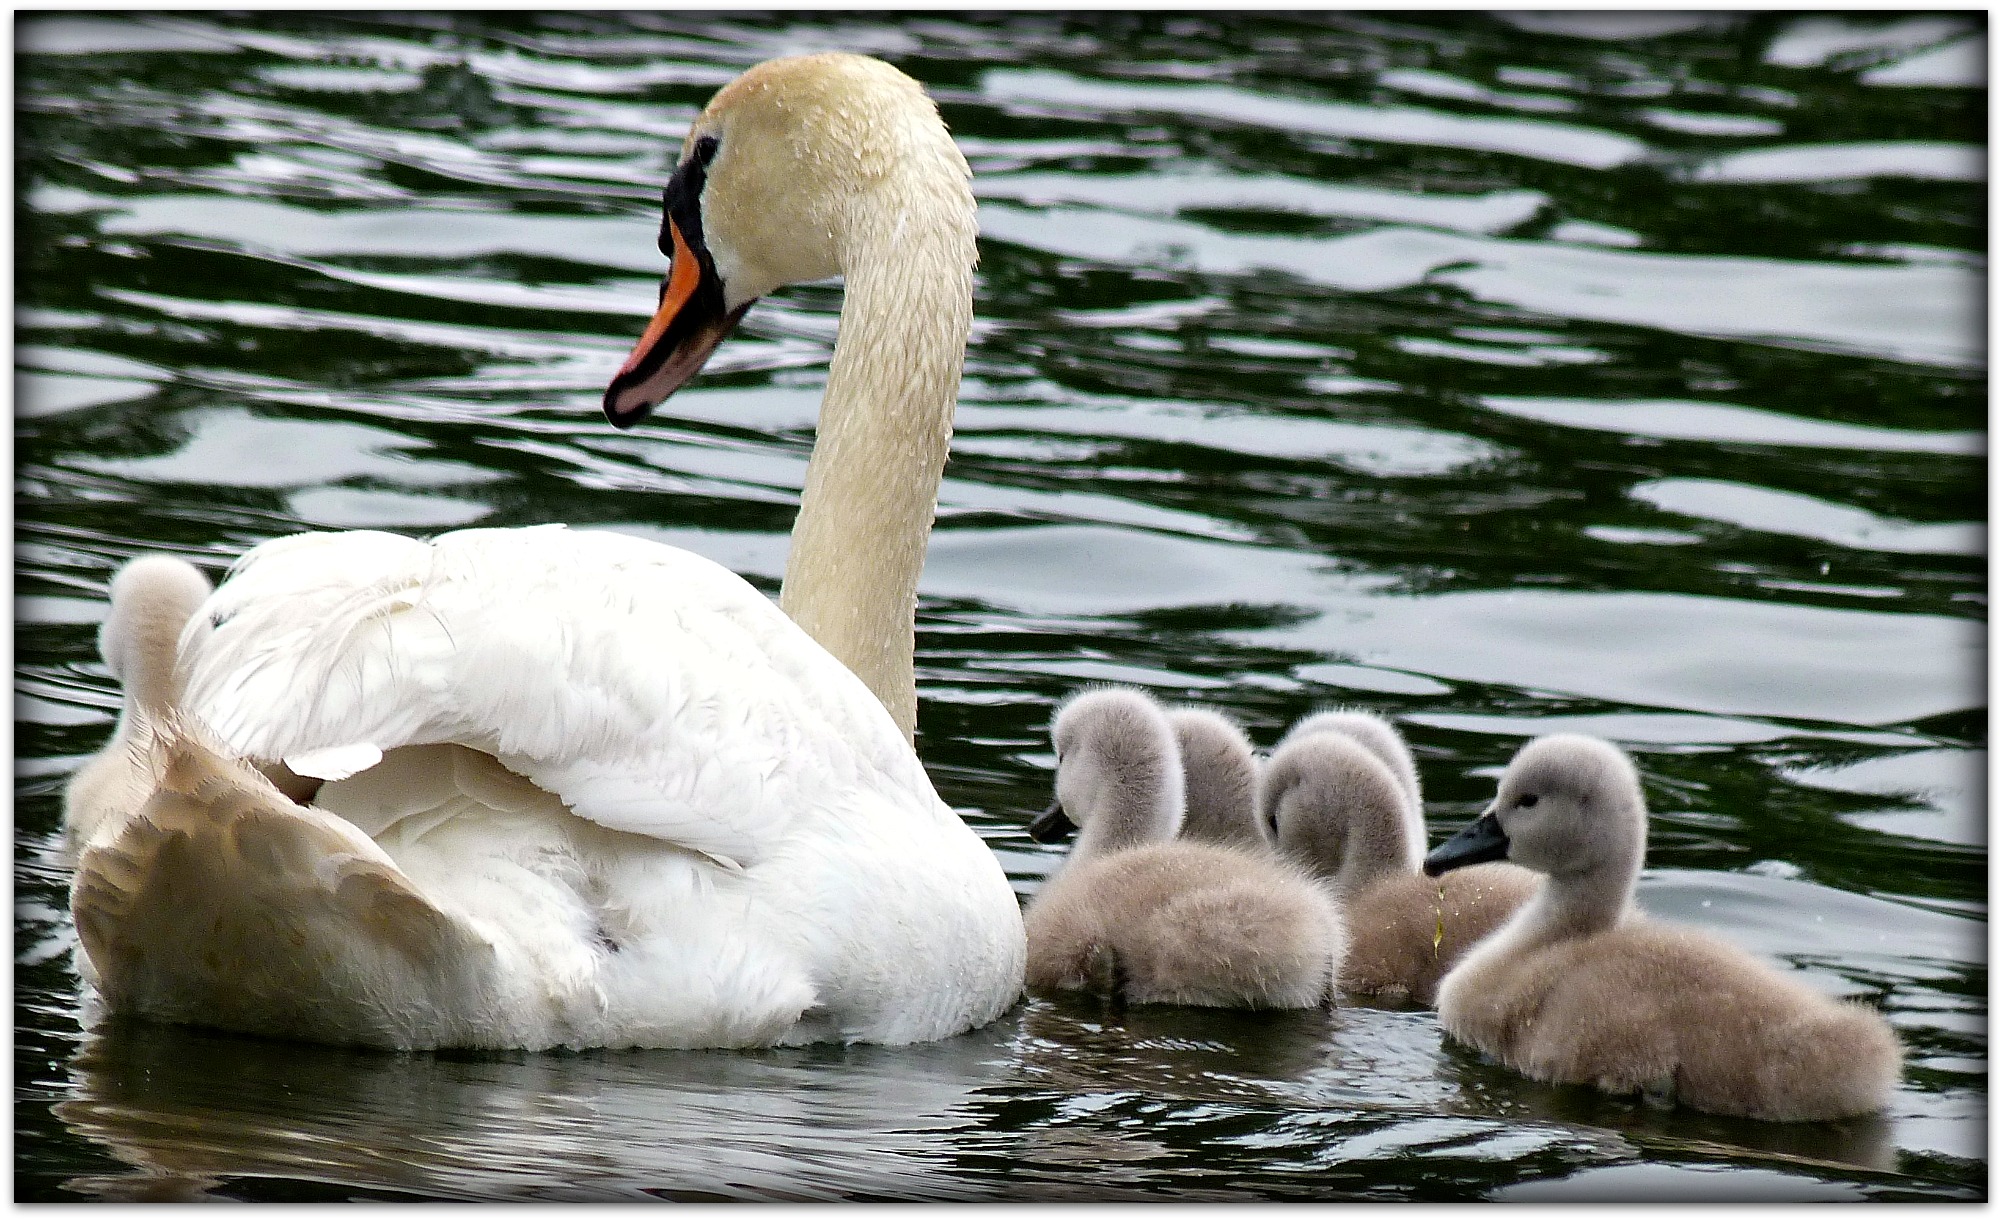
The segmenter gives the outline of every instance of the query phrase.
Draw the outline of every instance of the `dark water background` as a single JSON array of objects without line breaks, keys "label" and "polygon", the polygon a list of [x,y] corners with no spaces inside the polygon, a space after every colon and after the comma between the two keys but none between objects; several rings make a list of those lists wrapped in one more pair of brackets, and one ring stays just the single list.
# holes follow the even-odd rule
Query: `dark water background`
[{"label": "dark water background", "polygon": [[[17,19],[15,1178],[19,1198],[1370,1198],[1801,1199],[1986,1195],[1985,16],[1319,14],[717,15],[23,15]],[[716,87],[761,58],[833,47],[883,55],[930,86],[976,172],[983,234],[975,337],[920,610],[921,756],[1028,895],[1058,859],[1022,831],[1049,793],[1048,707],[1084,681],[1130,682],[1240,716],[1263,744],[1314,707],[1360,701],[1396,717],[1417,749],[1436,837],[1473,814],[1522,738],[1561,727],[1611,736],[1637,753],[1655,815],[1642,900],[1656,914],[1716,928],[1827,989],[1880,1004],[1909,1047],[1904,1084],[1886,1117],[1807,1127],[1728,1121],[1531,1084],[1441,1040],[1430,1014],[1372,1007],[1274,1017],[1147,1009],[1116,1017],[1031,1000],[989,1028],[933,1047],[398,1057],[148,1027],[83,1030],[57,841],[61,784],[107,733],[117,698],[93,645],[108,574],[136,552],[169,550],[217,570],[249,544],[304,528],[601,523],[694,547],[775,591],[841,295],[834,284],[790,289],[759,305],[697,386],[631,435],[603,424],[596,399],[655,303],[657,194],[685,126]]]}]

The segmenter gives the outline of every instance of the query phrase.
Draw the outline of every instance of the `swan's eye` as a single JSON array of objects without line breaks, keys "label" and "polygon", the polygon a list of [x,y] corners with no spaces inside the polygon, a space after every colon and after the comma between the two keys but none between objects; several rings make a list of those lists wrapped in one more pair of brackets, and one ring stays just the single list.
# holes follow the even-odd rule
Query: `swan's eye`
[{"label": "swan's eye", "polygon": [[661,227],[657,244],[662,253],[672,259],[674,250],[669,231],[669,220],[680,227],[683,238],[692,250],[701,251],[703,233],[700,202],[708,167],[719,147],[716,136],[704,136],[696,141],[689,154],[673,172],[663,190]]},{"label": "swan's eye", "polygon": [[1521,795],[1516,804],[1519,808],[1530,808],[1535,806],[1539,799],[1537,794],[1532,793]]}]

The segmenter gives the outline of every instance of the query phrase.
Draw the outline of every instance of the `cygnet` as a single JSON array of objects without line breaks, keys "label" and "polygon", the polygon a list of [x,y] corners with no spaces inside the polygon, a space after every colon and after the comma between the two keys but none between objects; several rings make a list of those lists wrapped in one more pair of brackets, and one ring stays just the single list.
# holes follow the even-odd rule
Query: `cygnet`
[{"label": "cygnet", "polygon": [[1309,875],[1265,850],[1174,839],[1184,815],[1184,780],[1175,734],[1159,705],[1135,690],[1099,689],[1079,693],[1060,706],[1051,729],[1057,756],[1056,803],[1030,826],[1032,837],[1050,843],[1074,827],[1080,835],[1067,861],[1034,898],[1025,915],[1029,957],[1026,982],[1033,991],[1098,991],[1125,1002],[1259,1008],[1298,1008],[1319,1005],[1329,997],[1346,949],[1347,933],[1337,904]]},{"label": "cygnet", "polygon": [[1515,918],[1474,949],[1441,982],[1437,1001],[1445,1032],[1533,1078],[1672,1100],[1700,1110],[1767,1120],[1826,1120],[1880,1110],[1900,1080],[1901,1045],[1884,1017],[1864,1005],[1834,1000],[1717,937],[1647,919],[1632,897],[1646,848],[1647,814],[1636,770],[1623,751],[1599,739],[1567,734],[1534,739],[1519,751],[1503,774],[1496,798],[1479,819],[1429,854],[1424,869],[1434,875],[1478,862],[1508,859],[1547,876],[1538,894]]},{"label": "cygnet", "polygon": [[144,752],[145,736],[180,703],[182,688],[177,666],[177,640],[212,588],[194,565],[167,555],[152,554],[137,557],[121,568],[109,585],[110,608],[99,634],[99,647],[106,666],[123,688],[123,704],[114,731],[105,746],[77,769],[65,792],[64,835],[71,852],[79,852],[108,817],[125,815],[142,805],[156,778]]},{"label": "cygnet", "polygon": [[1508,918],[1534,893],[1539,879],[1526,869],[1505,863],[1483,864],[1434,881],[1419,872],[1425,833],[1415,808],[1415,768],[1400,775],[1389,760],[1411,758],[1395,728],[1372,714],[1353,710],[1314,717],[1287,735],[1267,765],[1261,785],[1259,810],[1272,839],[1286,854],[1329,882],[1343,907],[1351,937],[1342,980],[1344,991],[1357,996],[1405,997],[1430,1006],[1441,978],[1468,950]]}]

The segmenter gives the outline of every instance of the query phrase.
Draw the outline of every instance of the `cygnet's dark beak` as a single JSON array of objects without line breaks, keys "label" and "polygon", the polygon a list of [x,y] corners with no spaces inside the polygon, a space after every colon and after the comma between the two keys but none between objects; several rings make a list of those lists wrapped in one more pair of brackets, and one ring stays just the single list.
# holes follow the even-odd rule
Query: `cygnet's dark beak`
[{"label": "cygnet's dark beak", "polygon": [[1060,843],[1078,829],[1066,813],[1060,800],[1054,802],[1031,822],[1028,829],[1030,837],[1037,843]]},{"label": "cygnet's dark beak", "polygon": [[1506,859],[1509,847],[1509,842],[1491,805],[1480,817],[1433,850],[1424,860],[1423,869],[1426,875],[1436,877],[1452,869],[1475,864]]}]

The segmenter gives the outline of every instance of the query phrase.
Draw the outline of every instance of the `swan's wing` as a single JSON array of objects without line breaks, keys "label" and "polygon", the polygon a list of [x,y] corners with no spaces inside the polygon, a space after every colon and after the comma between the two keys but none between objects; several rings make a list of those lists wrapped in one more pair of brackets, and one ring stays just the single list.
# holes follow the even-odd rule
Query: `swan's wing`
[{"label": "swan's wing", "polygon": [[700,556],[626,535],[551,527],[454,532],[427,543],[376,532],[298,535],[253,549],[212,598],[182,644],[189,671],[188,704],[235,752],[335,775],[397,746],[453,741],[491,753],[588,819],[749,865],[798,812],[850,791],[876,791],[928,822],[941,807],[920,765],[883,706],[856,677],[744,580]]},{"label": "swan's wing", "polygon": [[478,992],[495,969],[495,949],[475,924],[431,901],[368,836],[342,818],[293,803],[252,769],[217,753],[196,726],[171,723],[135,742],[154,783],[149,796],[116,826],[95,838],[81,853],[70,897],[87,973],[114,1004],[177,1020],[259,1031],[312,1034],[341,1041],[364,1029],[392,1047],[418,1045],[411,1032],[440,1008],[436,997]]}]

